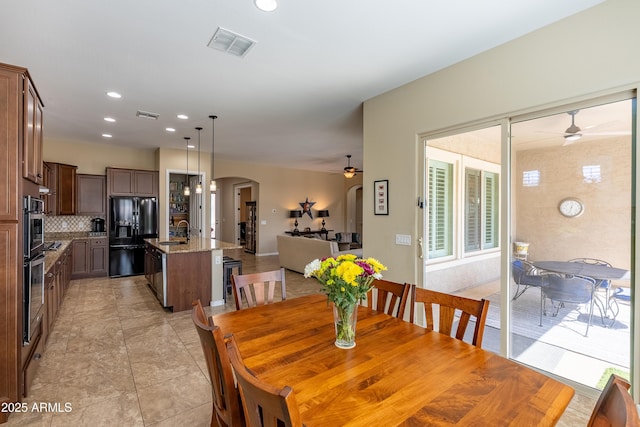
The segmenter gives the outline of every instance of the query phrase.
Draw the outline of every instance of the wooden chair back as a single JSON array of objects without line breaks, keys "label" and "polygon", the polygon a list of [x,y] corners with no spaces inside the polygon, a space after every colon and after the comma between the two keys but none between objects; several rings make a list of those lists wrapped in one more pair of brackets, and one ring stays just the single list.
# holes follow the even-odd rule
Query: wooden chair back
[{"label": "wooden chair back", "polygon": [[[375,310],[384,312],[389,315],[402,319],[404,316],[406,305],[409,296],[411,285],[398,283],[380,279],[373,281],[373,287],[367,294],[367,300],[369,307]],[[376,298],[373,297],[373,288],[376,289]]]},{"label": "wooden chair back", "polygon": [[588,427],[640,427],[640,422],[638,412],[631,396],[628,392],[630,384],[621,377],[612,374],[609,379],[596,404],[592,412],[588,425]]},{"label": "wooden chair back", "polygon": [[234,336],[230,335],[227,339],[227,351],[236,376],[243,405],[245,418],[249,427],[299,427],[303,425],[300,417],[299,408],[293,391],[288,385],[281,389],[258,379],[251,370],[245,366],[238,349]]},{"label": "wooden chair back", "polygon": [[211,422],[211,426],[220,426],[227,427],[244,426],[244,417],[240,405],[239,395],[236,387],[223,336],[220,328],[214,325],[212,319],[207,317],[199,299],[193,302],[192,319],[198,333],[205,358],[211,384],[213,407]]},{"label": "wooden chair back", "polygon": [[262,305],[273,302],[275,290],[276,282],[281,282],[281,288],[282,300],[286,300],[286,293],[285,272],[284,267],[278,270],[240,275],[232,275],[231,279],[236,309],[238,310],[242,309],[242,296],[244,295],[247,305],[245,308],[254,307],[257,305]]},{"label": "wooden chair back", "polygon": [[434,330],[433,304],[439,306],[439,319],[438,332],[451,336],[455,318],[456,310],[460,311],[460,316],[455,334],[456,339],[463,340],[471,316],[476,317],[473,338],[471,343],[477,347],[481,347],[488,309],[489,305],[489,301],[483,299],[479,300],[443,293],[418,287],[411,285],[410,321],[414,323],[414,315],[415,305],[418,303],[423,303],[426,322],[428,330]]}]

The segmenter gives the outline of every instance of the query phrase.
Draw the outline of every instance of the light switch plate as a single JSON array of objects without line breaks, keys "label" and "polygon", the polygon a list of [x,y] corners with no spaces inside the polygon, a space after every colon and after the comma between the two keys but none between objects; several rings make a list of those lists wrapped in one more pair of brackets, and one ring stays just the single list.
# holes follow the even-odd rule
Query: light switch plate
[{"label": "light switch plate", "polygon": [[396,234],[396,244],[399,245],[405,245],[410,246],[411,244],[411,237],[410,235]]}]

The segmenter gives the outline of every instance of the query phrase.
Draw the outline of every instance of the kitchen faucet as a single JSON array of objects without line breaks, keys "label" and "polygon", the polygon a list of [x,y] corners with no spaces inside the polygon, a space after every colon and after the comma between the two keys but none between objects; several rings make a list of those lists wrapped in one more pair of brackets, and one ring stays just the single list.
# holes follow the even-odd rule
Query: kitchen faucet
[{"label": "kitchen faucet", "polygon": [[177,225],[176,228],[180,227],[180,224],[184,222],[187,226],[186,233],[186,241],[189,242],[190,240],[190,226],[188,221],[186,220],[180,220]]}]

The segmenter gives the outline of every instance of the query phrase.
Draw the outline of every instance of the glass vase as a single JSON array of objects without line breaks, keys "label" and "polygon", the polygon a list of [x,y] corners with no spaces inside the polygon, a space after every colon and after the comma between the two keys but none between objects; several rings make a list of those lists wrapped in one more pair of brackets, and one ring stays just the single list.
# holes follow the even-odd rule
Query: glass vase
[{"label": "glass vase", "polygon": [[335,331],[336,336],[335,345],[340,348],[345,349],[349,349],[355,347],[355,340],[357,316],[357,304],[349,305],[345,307],[340,307],[333,303],[333,308]]}]

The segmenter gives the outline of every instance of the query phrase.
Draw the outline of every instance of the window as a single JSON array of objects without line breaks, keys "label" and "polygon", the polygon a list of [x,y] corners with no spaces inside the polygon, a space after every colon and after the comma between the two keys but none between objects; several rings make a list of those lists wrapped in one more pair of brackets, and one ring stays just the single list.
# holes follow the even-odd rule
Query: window
[{"label": "window", "polygon": [[429,201],[428,205],[429,211],[429,258],[433,258],[452,255],[453,248],[452,244],[453,218],[452,176],[453,166],[454,165],[436,160],[429,160]]},{"label": "window", "polygon": [[[432,148],[427,150],[428,162],[428,259],[457,258],[479,254],[484,251],[499,247],[499,165],[458,154]],[[461,206],[458,214],[456,210],[456,206]],[[458,254],[455,248],[461,248]],[[461,218],[457,224],[456,218]],[[462,240],[457,242],[457,236]]]}]

